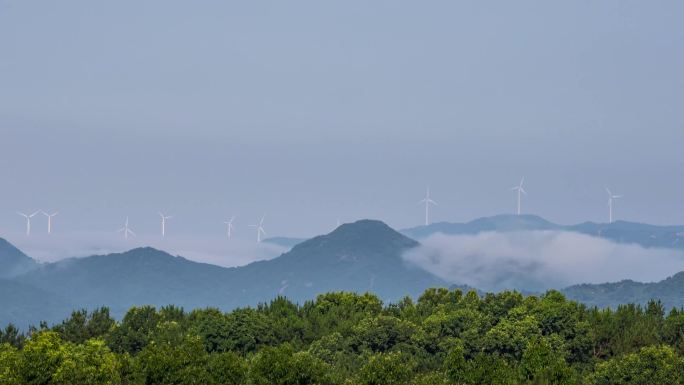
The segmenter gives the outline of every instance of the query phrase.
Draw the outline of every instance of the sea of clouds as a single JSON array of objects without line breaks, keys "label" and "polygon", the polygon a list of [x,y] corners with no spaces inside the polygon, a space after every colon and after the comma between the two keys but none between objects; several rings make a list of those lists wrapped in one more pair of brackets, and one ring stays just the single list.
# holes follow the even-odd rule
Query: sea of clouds
[{"label": "sea of clouds", "polygon": [[437,234],[422,240],[420,246],[405,253],[404,259],[454,284],[466,284],[483,290],[494,291],[509,289],[540,291],[552,288],[562,288],[573,284],[613,282],[628,279],[644,282],[658,281],[684,270],[684,252],[667,249],[650,249],[631,244],[620,244],[604,239],[572,232],[560,231],[522,231],[506,233],[491,232],[474,235],[451,235]]}]

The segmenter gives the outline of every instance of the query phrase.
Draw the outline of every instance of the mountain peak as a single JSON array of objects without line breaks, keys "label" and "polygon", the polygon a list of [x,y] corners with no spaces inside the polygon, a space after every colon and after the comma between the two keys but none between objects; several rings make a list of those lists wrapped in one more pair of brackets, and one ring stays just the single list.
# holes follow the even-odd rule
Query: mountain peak
[{"label": "mountain peak", "polygon": [[396,231],[382,221],[376,220],[365,219],[350,223],[341,225],[329,234],[318,236],[297,245],[293,248],[291,252],[299,252],[312,249],[324,248],[329,251],[343,252],[358,251],[368,252],[381,251],[386,251],[388,246],[402,249],[415,247],[419,243]]}]

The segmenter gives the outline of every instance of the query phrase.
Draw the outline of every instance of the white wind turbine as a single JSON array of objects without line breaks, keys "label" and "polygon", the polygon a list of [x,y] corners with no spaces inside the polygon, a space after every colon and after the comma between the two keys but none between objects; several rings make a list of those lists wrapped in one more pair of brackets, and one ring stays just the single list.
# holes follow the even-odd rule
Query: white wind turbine
[{"label": "white wind turbine", "polygon": [[227,226],[227,238],[230,239],[231,239],[233,226],[233,222],[235,218],[235,216],[234,216],[229,220],[224,222]]},{"label": "white wind turbine", "polygon": [[165,216],[163,213],[159,212],[159,215],[161,219],[161,229],[162,237],[165,237],[166,220],[173,218],[173,216]]},{"label": "white wind turbine", "polygon": [[38,210],[31,214],[27,214],[20,212],[16,213],[26,218],[26,235],[28,236],[30,235],[31,227],[31,218],[41,212],[41,210]]},{"label": "white wind turbine", "polygon": [[52,218],[57,215],[58,215],[59,212],[58,211],[51,214],[48,213],[44,211],[42,213],[46,216],[48,220],[47,231],[48,234],[51,234],[52,223]]},{"label": "white wind turbine", "polygon": [[517,191],[517,215],[521,215],[521,204],[522,194],[528,195],[527,194],[523,187],[524,181],[524,177],[520,180],[520,184],[511,188],[512,191]]},{"label": "white wind turbine", "polygon": [[257,232],[257,241],[258,243],[261,242],[261,234],[266,235],[266,233],[263,227],[263,223],[265,218],[263,215],[259,223],[260,224],[249,225],[249,227],[255,227]]},{"label": "white wind turbine", "polygon": [[609,218],[609,223],[613,223],[613,200],[616,199],[622,198],[622,195],[614,195],[608,187],[606,187],[606,191],[608,195]]},{"label": "white wind turbine", "polygon": [[430,222],[429,221],[429,208],[431,204],[436,206],[437,204],[435,201],[430,198],[430,190],[428,186],[426,193],[426,197],[418,202],[418,204],[425,204],[425,226],[428,226]]},{"label": "white wind turbine", "polygon": [[127,216],[126,219],[124,227],[118,230],[118,232],[123,232],[124,236],[124,237],[127,241],[129,234],[133,236],[137,236],[136,235],[129,227],[129,219]]}]

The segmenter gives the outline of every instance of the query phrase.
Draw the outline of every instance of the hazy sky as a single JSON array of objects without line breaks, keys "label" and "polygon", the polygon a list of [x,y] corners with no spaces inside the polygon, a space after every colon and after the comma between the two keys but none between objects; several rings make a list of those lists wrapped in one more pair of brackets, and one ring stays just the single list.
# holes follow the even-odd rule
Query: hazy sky
[{"label": "hazy sky", "polygon": [[[0,0],[0,235],[21,232],[25,223],[16,210],[59,209],[55,232],[116,231],[128,215],[138,234],[158,233],[158,209],[176,216],[169,224],[168,234],[224,234],[223,220],[236,214],[236,237],[254,238],[248,225],[265,213],[268,235],[307,236],[329,231],[338,219],[379,218],[398,228],[421,224],[424,209],[416,204],[429,184],[439,205],[434,210],[433,220],[461,221],[515,210],[515,194],[509,190],[524,174],[528,193],[522,209],[561,223],[607,220],[605,185],[626,196],[615,205],[616,218],[663,224],[684,222],[684,117],[684,30],[682,1],[579,0],[563,2],[537,1],[184,1]],[[35,218],[35,231],[45,231],[44,218]]]}]

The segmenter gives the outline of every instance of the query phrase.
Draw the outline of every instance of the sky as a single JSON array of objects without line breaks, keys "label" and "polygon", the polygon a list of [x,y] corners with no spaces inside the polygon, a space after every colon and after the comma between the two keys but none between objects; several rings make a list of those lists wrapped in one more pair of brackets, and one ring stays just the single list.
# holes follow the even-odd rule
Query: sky
[{"label": "sky", "polygon": [[[306,237],[331,231],[336,223],[365,218],[381,219],[397,229],[421,224],[425,213],[418,203],[429,185],[437,203],[430,220],[460,222],[515,210],[515,194],[509,189],[525,176],[523,210],[562,224],[608,220],[605,186],[625,196],[615,203],[615,219],[662,224],[684,224],[683,170],[684,30],[682,1],[582,0],[567,2],[531,1],[212,1],[193,2],[169,0],[98,2],[90,0],[0,0],[0,235],[17,240],[25,225],[17,211],[58,210],[54,235],[77,239],[78,233],[114,237],[127,216],[140,237],[159,236],[158,210],[175,217],[167,225],[168,237],[223,237],[225,219],[235,216],[235,239],[254,240],[252,225],[264,216],[267,235]],[[36,217],[33,230],[45,232],[45,218]]]}]

